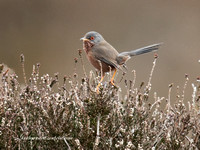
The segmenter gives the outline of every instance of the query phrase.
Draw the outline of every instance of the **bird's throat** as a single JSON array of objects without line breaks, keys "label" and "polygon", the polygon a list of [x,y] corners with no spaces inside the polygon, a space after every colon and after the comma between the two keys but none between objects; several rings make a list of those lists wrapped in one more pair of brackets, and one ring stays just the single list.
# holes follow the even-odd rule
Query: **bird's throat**
[{"label": "bird's throat", "polygon": [[89,41],[84,41],[83,44],[83,49],[84,49],[86,53],[88,53],[94,45],[94,44]]}]

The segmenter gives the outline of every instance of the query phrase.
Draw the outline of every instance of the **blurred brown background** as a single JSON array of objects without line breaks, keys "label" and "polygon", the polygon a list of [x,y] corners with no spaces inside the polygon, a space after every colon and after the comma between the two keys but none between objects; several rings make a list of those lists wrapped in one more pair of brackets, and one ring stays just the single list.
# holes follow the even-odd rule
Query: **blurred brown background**
[{"label": "blurred brown background", "polygon": [[[173,83],[176,87],[178,84],[182,88],[184,81],[184,77],[185,73],[189,74],[190,81],[187,88],[191,88],[191,83],[195,81],[196,77],[200,75],[198,59],[200,59],[200,0],[118,0],[103,0],[99,1],[95,0],[0,0],[0,63],[4,63],[14,69],[19,76],[21,82],[23,82],[22,75],[22,71],[19,60],[19,57],[22,52],[25,56],[25,64],[27,76],[30,76],[33,64],[40,62],[41,66],[40,73],[43,74],[48,73],[52,76],[55,72],[59,72],[60,76],[69,75],[73,73],[74,62],[73,58],[78,57],[77,49],[82,48],[82,43],[78,40],[87,32],[93,30],[97,31],[103,35],[107,41],[113,45],[119,52],[130,50],[156,43],[165,42],[158,52],[159,57],[152,81],[153,86],[152,90],[157,91],[159,96],[167,96],[168,92],[168,84]],[[137,86],[143,81],[147,82],[152,65],[153,59],[153,54],[148,54],[136,57],[128,62],[129,71],[126,75],[127,80],[133,77],[131,70],[135,69],[137,73]],[[86,66],[87,73],[93,68],[86,59],[84,53],[84,59]],[[82,67],[78,63],[78,73],[82,74]],[[186,92],[189,98],[191,95],[191,89]],[[118,73],[117,82],[121,77],[121,73]]]}]

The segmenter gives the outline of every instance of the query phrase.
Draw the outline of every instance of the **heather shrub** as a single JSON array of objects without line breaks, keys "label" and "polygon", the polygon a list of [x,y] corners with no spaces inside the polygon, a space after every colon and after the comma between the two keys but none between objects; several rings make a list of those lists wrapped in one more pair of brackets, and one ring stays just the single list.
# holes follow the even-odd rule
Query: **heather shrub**
[{"label": "heather shrub", "polygon": [[[39,74],[40,64],[34,65],[30,79],[27,79],[24,67],[24,56],[21,55],[22,70],[24,77],[24,84],[18,83],[18,76],[14,73],[9,73],[9,70],[1,69],[0,100],[0,148],[3,149],[127,149],[175,149],[200,149],[200,107],[199,103],[200,95],[200,86],[199,79],[192,84],[193,92],[191,99],[187,99],[188,103],[184,103],[184,91],[187,90],[188,75],[185,76],[185,83],[182,91],[177,92],[176,98],[171,98],[171,90],[176,90],[172,83],[169,86],[168,97],[159,97],[157,93],[151,90],[151,80],[156,63],[157,56],[154,57],[153,66],[149,76],[148,84],[143,83],[137,88],[135,84],[136,78],[136,71],[133,71],[133,79],[126,79],[122,78],[121,82],[125,82],[125,87],[113,87],[108,81],[104,81],[101,87],[99,95],[95,92],[95,88],[98,83],[100,76],[95,72],[86,73],[80,51],[79,50],[80,60],[75,59],[75,64],[80,62],[83,66],[84,75],[81,80],[78,80],[76,71],[70,76],[59,77],[58,72],[52,77],[47,74],[40,76]],[[149,95],[150,92],[154,93],[153,101]],[[126,90],[125,94],[122,93],[122,88]],[[166,106],[160,106],[165,102]],[[172,99],[175,103],[171,104]]]}]

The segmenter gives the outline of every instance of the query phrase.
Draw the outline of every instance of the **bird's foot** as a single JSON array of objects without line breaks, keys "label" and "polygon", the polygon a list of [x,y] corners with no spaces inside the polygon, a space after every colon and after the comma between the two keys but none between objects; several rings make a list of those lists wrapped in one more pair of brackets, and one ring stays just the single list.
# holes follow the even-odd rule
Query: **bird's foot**
[{"label": "bird's foot", "polygon": [[119,87],[115,85],[113,81],[110,81],[110,85],[111,83],[113,87],[114,86],[116,88],[117,88]]},{"label": "bird's foot", "polygon": [[100,84],[98,84],[96,88],[96,93],[99,94],[100,92]]},{"label": "bird's foot", "polygon": [[96,87],[96,93],[99,94],[99,87]]}]

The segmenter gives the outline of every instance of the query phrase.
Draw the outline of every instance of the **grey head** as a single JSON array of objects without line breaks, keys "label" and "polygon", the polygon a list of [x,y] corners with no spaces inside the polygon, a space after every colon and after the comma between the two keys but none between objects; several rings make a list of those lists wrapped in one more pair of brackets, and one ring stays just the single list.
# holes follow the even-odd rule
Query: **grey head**
[{"label": "grey head", "polygon": [[93,31],[89,31],[91,32],[86,33],[84,37],[79,40],[86,41],[88,41],[95,45],[99,44],[100,42],[104,41],[104,39],[101,34],[98,34],[100,33]]}]

